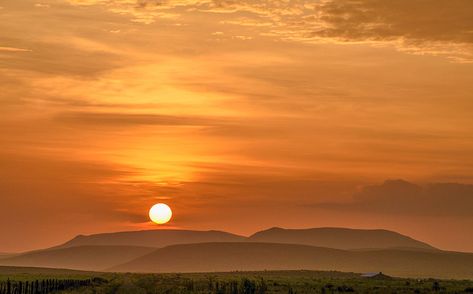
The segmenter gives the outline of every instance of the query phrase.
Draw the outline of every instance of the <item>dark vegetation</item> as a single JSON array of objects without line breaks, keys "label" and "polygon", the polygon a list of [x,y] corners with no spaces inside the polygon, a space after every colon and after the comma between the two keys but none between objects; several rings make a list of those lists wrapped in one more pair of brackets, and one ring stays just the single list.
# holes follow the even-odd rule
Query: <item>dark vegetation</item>
[{"label": "dark vegetation", "polygon": [[67,274],[58,276],[57,272],[49,276],[43,272],[40,280],[35,272],[27,273],[5,275],[0,271],[0,284],[18,285],[21,280],[24,289],[26,282],[30,285],[38,285],[38,292],[30,288],[29,292],[15,292],[11,289],[8,293],[0,286],[0,294],[41,294],[45,293],[120,294],[155,294],[159,293],[168,294],[250,294],[281,293],[285,294],[334,293],[473,293],[473,281],[469,280],[406,279],[388,277],[364,278],[354,273],[307,271],[271,271],[249,272],[207,273],[169,274],[93,273],[81,273],[89,278],[79,278],[75,272],[71,274],[74,278],[69,279]]},{"label": "dark vegetation", "polygon": [[6,281],[0,282],[0,294],[44,294],[74,289],[78,289],[84,287],[94,287],[101,284],[108,282],[104,279],[100,278],[91,278],[82,280],[76,279],[51,279],[18,281],[12,281],[8,279]]}]

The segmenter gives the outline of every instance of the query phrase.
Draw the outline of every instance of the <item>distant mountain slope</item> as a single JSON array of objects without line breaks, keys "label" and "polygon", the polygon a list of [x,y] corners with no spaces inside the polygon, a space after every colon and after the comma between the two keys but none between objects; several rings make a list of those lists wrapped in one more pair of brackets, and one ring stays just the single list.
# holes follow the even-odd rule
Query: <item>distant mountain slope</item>
[{"label": "distant mountain slope", "polygon": [[52,276],[53,275],[57,277],[68,277],[80,275],[91,275],[96,272],[75,270],[56,268],[27,267],[5,266],[0,266],[0,275],[9,276],[15,276],[15,278],[22,277],[26,279],[31,279],[32,275]]},{"label": "distant mountain slope", "polygon": [[473,278],[473,254],[439,251],[414,251],[389,249],[365,251],[352,251],[291,244],[246,243],[209,243],[178,245],[158,249],[153,252],[121,265],[109,268],[110,271],[133,272],[201,272],[249,270],[289,270],[293,269],[322,270],[333,270],[351,272],[383,272],[393,276],[414,277],[463,278]]},{"label": "distant mountain slope", "polygon": [[5,258],[12,256],[16,255],[15,254],[11,253],[6,253],[0,252],[0,259]]},{"label": "distant mountain slope", "polygon": [[295,229],[273,228],[258,232],[248,238],[247,240],[253,242],[277,243],[298,244],[339,249],[350,249],[399,248],[436,249],[427,244],[395,232],[386,230],[373,230],[359,229],[337,228],[325,228]]},{"label": "distant mountain slope", "polygon": [[245,237],[240,236],[225,232],[219,231],[202,231],[180,230],[149,230],[145,231],[134,231],[96,234],[87,236],[83,235],[78,236],[62,245],[55,247],[58,248],[63,248],[88,245],[93,246],[133,246],[156,247],[164,247],[170,245],[192,243],[215,242],[236,242],[243,241]]},{"label": "distant mountain slope", "polygon": [[31,252],[8,258],[0,259],[0,265],[4,266],[31,267],[58,268],[63,268],[81,270],[98,271],[122,263],[126,262],[154,251],[157,248],[125,246],[83,246],[77,247],[55,249]]},{"label": "distant mountain slope", "polygon": [[158,248],[172,245],[183,244],[218,242],[238,242],[247,241],[252,242],[298,244],[339,249],[369,249],[398,248],[430,250],[434,250],[435,248],[427,244],[395,232],[386,230],[372,230],[337,228],[288,229],[276,228],[272,228],[254,234],[248,238],[241,236],[221,231],[163,230],[134,231],[96,234],[87,236],[80,235],[69,241],[52,249],[80,246],[135,246],[154,247]]}]

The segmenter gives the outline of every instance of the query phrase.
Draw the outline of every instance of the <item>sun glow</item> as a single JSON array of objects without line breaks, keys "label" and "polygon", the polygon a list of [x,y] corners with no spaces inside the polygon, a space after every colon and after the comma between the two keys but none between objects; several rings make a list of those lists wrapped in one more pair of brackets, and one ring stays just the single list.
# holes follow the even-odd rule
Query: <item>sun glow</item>
[{"label": "sun glow", "polygon": [[172,212],[171,208],[167,205],[162,203],[159,203],[152,206],[149,212],[149,216],[152,221],[157,224],[164,224],[170,221],[170,220],[172,216]]}]

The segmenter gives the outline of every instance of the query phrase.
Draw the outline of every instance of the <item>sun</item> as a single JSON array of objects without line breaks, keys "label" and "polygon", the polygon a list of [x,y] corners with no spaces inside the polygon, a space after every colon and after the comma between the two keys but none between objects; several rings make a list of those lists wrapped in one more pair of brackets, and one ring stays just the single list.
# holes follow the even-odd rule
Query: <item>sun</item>
[{"label": "sun", "polygon": [[154,205],[153,205],[149,211],[149,216],[152,221],[157,224],[163,224],[168,223],[172,216],[172,211],[170,207],[167,205],[163,203],[159,203]]}]

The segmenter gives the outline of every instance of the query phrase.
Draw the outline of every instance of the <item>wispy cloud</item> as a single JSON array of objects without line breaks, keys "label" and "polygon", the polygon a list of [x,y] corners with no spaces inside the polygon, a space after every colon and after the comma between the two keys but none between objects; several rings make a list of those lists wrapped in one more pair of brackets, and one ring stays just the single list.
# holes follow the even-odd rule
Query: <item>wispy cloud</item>
[{"label": "wispy cloud", "polygon": [[21,48],[9,47],[4,47],[0,46],[0,51],[13,52],[30,52],[33,50]]},{"label": "wispy cloud", "polygon": [[99,127],[104,126],[114,126],[137,125],[151,125],[174,126],[210,126],[221,125],[225,123],[224,119],[211,118],[207,117],[178,116],[154,114],[138,114],[116,113],[83,112],[82,112],[64,112],[55,116],[55,120],[59,122],[66,123],[93,124]]}]

